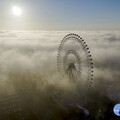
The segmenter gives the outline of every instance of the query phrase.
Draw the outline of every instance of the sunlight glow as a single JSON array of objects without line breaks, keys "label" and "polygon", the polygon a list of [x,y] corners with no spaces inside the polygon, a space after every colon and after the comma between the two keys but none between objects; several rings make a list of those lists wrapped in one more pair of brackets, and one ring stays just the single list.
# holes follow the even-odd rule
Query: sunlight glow
[{"label": "sunlight glow", "polygon": [[13,5],[12,11],[13,9],[13,14],[17,16],[20,16],[22,13],[22,9],[20,7],[14,6]]}]

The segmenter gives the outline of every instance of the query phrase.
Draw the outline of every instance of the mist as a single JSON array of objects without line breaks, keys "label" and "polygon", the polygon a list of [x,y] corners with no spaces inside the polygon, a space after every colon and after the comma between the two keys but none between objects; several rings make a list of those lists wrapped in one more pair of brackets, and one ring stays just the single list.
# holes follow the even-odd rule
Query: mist
[{"label": "mist", "polygon": [[[79,109],[74,106],[80,105],[84,107],[89,111],[91,115],[97,114],[98,109],[103,108],[102,113],[105,113],[108,109],[109,104],[111,104],[110,110],[120,99],[120,87],[119,89],[120,82],[119,77],[120,79],[120,53],[119,55],[120,47],[120,31],[115,30],[113,31],[98,30],[66,31],[54,31],[24,30],[2,30],[0,33],[0,105],[2,109],[0,111],[0,117],[2,120],[7,119],[7,116],[12,119],[23,119],[23,115],[25,120],[37,120],[41,119],[46,120],[65,120],[69,119],[70,120],[69,116],[73,117],[77,118],[81,118],[83,120],[85,116],[83,110],[77,110],[77,114],[74,110]],[[86,42],[90,49],[92,55],[94,66],[94,82],[89,90],[88,90],[87,86],[82,86],[80,81],[77,83],[71,83],[67,78],[62,76],[57,70],[57,65],[56,61],[57,57],[57,50],[59,45],[61,41],[64,36],[71,32],[79,34]],[[14,114],[17,114],[15,118],[13,118]]]}]

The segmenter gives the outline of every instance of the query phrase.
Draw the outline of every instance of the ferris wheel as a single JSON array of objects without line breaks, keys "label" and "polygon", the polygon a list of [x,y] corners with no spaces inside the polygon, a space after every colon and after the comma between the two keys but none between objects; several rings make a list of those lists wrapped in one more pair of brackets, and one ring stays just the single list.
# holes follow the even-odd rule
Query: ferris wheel
[{"label": "ferris wheel", "polygon": [[57,60],[57,67],[60,74],[64,76],[67,76],[70,81],[74,82],[78,81],[82,81],[86,82],[89,88],[92,86],[93,80],[93,66],[92,57],[90,53],[90,51],[86,43],[79,35],[75,34],[69,34],[65,36],[61,42],[58,49]]}]

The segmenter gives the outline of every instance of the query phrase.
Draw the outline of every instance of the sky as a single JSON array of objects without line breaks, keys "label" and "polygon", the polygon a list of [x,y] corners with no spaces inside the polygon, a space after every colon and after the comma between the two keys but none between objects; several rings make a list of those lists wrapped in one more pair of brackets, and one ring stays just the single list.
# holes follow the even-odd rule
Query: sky
[{"label": "sky", "polygon": [[[120,1],[118,0],[0,0],[0,29],[29,29],[50,30],[71,30],[92,29],[120,29],[120,14],[119,16],[120,10]],[[21,16],[16,16],[14,15],[12,10],[13,6],[17,6],[21,8],[22,12]]]}]

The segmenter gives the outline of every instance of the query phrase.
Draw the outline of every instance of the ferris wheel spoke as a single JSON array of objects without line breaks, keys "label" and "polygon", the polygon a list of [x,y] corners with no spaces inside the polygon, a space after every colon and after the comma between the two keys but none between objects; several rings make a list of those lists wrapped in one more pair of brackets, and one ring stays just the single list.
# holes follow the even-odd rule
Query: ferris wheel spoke
[{"label": "ferris wheel spoke", "polygon": [[87,69],[82,69],[82,72],[89,72],[89,70]]},{"label": "ferris wheel spoke", "polygon": [[80,55],[81,59],[82,58],[86,57],[85,58],[87,57],[85,51],[83,51]]},{"label": "ferris wheel spoke", "polygon": [[81,79],[85,81],[87,78],[85,75],[80,76]]},{"label": "ferris wheel spoke", "polygon": [[79,53],[79,54],[81,57],[84,52],[84,48],[82,48]]},{"label": "ferris wheel spoke", "polygon": [[83,63],[88,63],[90,61],[87,59],[80,61],[81,65]]}]

